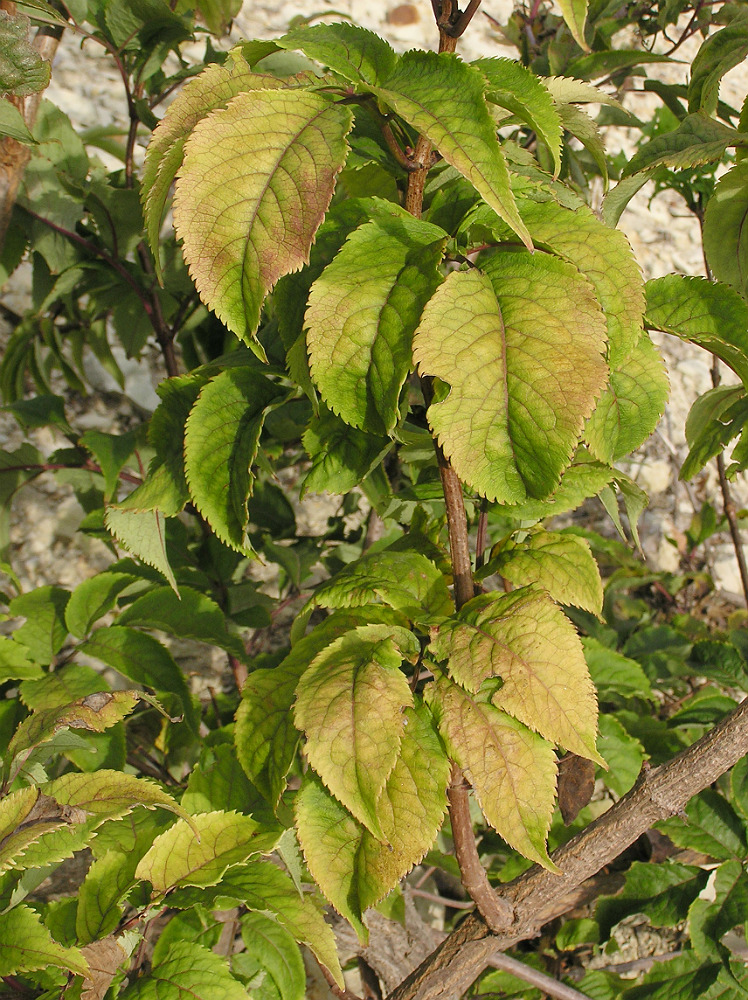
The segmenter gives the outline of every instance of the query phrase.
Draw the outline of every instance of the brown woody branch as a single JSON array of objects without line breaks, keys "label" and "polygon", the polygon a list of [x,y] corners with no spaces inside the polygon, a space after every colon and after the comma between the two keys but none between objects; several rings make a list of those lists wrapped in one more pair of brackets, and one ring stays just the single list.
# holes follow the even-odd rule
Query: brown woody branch
[{"label": "brown woody branch", "polygon": [[555,875],[536,866],[500,890],[500,896],[515,914],[511,926],[501,934],[492,934],[482,918],[473,913],[410,975],[390,994],[387,1000],[451,1000],[461,995],[490,962],[492,955],[526,939],[535,937],[554,904],[597,873],[655,823],[681,812],[692,797],[710,785],[748,753],[748,698],[697,742],[666,763],[654,769],[644,768],[632,790],[583,831],[555,852],[552,858],[563,874]]},{"label": "brown woody branch", "polygon": [[[8,136],[0,137],[0,250],[2,249],[13,209],[23,175],[31,154],[31,147]],[[45,61],[52,62],[64,30],[62,26],[43,26],[37,30],[33,44],[34,48]],[[25,98],[0,98],[8,100],[20,110],[28,127],[33,126],[42,96],[42,91]],[[0,10],[4,10],[10,14],[15,13],[15,3],[10,0],[0,0]]]}]

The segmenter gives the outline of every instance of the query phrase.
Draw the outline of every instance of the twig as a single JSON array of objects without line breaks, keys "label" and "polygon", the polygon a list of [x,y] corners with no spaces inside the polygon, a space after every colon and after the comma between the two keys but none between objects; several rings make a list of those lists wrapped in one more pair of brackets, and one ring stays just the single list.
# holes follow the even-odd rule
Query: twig
[{"label": "twig", "polygon": [[235,683],[237,690],[241,693],[247,678],[248,674],[247,668],[245,664],[235,656],[229,655],[228,659],[234,678]]},{"label": "twig", "polygon": [[451,779],[448,788],[449,812],[456,857],[459,865],[462,883],[489,928],[496,933],[501,933],[511,926],[514,916],[512,906],[495,894],[490,884],[478,853],[469,806],[469,788],[458,765],[453,762]]},{"label": "twig", "polygon": [[320,961],[319,967],[332,993],[340,1000],[362,1000],[358,995],[347,989],[339,987],[329,970]]},{"label": "twig", "polygon": [[670,960],[679,957],[684,954],[683,950],[678,950],[673,952],[656,955],[647,956],[626,962],[605,966],[603,971],[609,971],[617,974],[622,973],[648,970],[653,964]]},{"label": "twig", "polygon": [[455,900],[424,890],[417,888],[410,888],[410,895],[450,908],[461,910],[473,909],[475,906],[474,900]]},{"label": "twig", "polygon": [[590,1000],[587,996],[579,991],[532,967],[506,954],[500,953],[488,962],[491,967],[507,972],[538,988],[546,994],[559,1000]]},{"label": "twig", "polygon": [[482,503],[478,523],[476,541],[476,549],[475,562],[476,570],[480,569],[484,564],[485,560],[485,551],[488,539],[487,536],[488,522],[487,503],[484,499]]},{"label": "twig", "polygon": [[[748,607],[748,567],[746,560],[737,519],[735,505],[725,472],[724,452],[720,451],[717,456],[717,469],[723,503],[723,511],[728,524],[739,572],[744,598]],[[702,241],[702,251],[706,277],[711,283],[714,279],[706,255],[703,242],[704,230],[704,211],[700,200],[698,207],[693,211],[699,222]],[[719,357],[713,355],[711,373],[712,385],[716,388],[721,381]]]}]

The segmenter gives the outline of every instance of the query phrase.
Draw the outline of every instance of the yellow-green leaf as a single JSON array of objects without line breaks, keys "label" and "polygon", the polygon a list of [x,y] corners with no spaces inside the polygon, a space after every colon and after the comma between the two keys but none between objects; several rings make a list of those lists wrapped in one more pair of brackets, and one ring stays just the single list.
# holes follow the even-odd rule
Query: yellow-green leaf
[{"label": "yellow-green leaf", "polygon": [[591,51],[587,43],[584,36],[588,4],[588,0],[559,0],[559,4],[565,21],[578,45],[586,52]]},{"label": "yellow-green leaf", "polygon": [[321,95],[300,90],[266,90],[243,93],[199,123],[186,143],[184,160],[176,186],[174,201],[175,230],[183,241],[185,258],[202,299],[237,336],[251,344],[260,319],[260,310],[266,294],[280,277],[306,264],[314,235],[324,216],[348,150],[346,137],[353,120],[350,109]]},{"label": "yellow-green leaf", "polygon": [[404,618],[387,608],[370,606],[363,609],[349,609],[334,613],[314,628],[310,634],[301,638],[282,662],[272,669],[261,668],[250,673],[242,690],[242,699],[236,714],[235,739],[237,757],[250,780],[275,808],[286,785],[286,777],[294,759],[300,734],[294,725],[291,708],[299,679],[317,655],[343,634],[360,625],[381,623],[399,627],[407,623]]},{"label": "yellow-green leaf", "polygon": [[187,816],[185,810],[153,781],[133,775],[111,770],[101,770],[93,774],[70,772],[42,786],[42,791],[61,804],[79,808],[90,814],[105,818],[121,817],[137,806],[151,808],[160,807],[183,817]]},{"label": "yellow-green leaf", "polygon": [[390,434],[399,420],[399,396],[411,366],[412,337],[424,306],[441,280],[437,268],[448,236],[441,229],[407,216],[381,217],[358,228],[312,286],[305,317],[311,373],[325,403],[348,424],[373,434]]},{"label": "yellow-green leaf", "polygon": [[612,367],[618,364],[638,342],[643,331],[644,294],[641,271],[625,235],[619,231],[605,226],[585,205],[572,211],[552,202],[538,203],[524,198],[518,204],[521,215],[535,241],[549,247],[557,254],[574,264],[592,284],[606,319],[608,331],[608,359]]},{"label": "yellow-green leaf", "polygon": [[445,398],[438,397],[428,410],[429,421],[459,477],[489,499],[511,504],[548,495],[557,485],[582,432],[583,425],[605,383],[607,368],[602,356],[606,340],[605,320],[591,286],[574,266],[537,250],[533,255],[509,252],[495,255],[482,264],[485,273],[477,269],[451,273],[427,305],[414,339],[414,356],[421,375],[435,375],[451,388]]},{"label": "yellow-green leaf", "polygon": [[497,572],[516,586],[521,587],[530,584],[539,584],[559,603],[579,607],[599,616],[602,610],[603,590],[600,573],[587,540],[577,535],[552,532],[538,529],[521,541],[510,541],[489,564],[492,572]]},{"label": "yellow-green leaf", "polygon": [[454,55],[412,50],[402,57],[392,73],[381,85],[372,87],[373,92],[418,132],[426,136],[448,163],[463,174],[528,247],[532,247],[531,239],[518,213],[511,190],[507,168],[485,100],[487,81],[479,70],[464,63]]},{"label": "yellow-green leaf", "polygon": [[164,957],[147,973],[133,982],[121,995],[121,1000],[248,1000],[246,987],[231,975],[225,957],[215,954],[198,942],[178,941],[169,946]]},{"label": "yellow-green leaf", "polygon": [[162,120],[154,131],[147,149],[142,181],[143,206],[148,238],[160,275],[160,257],[158,252],[159,234],[168,191],[182,161],[186,139],[198,122],[216,108],[223,107],[240,92],[248,90],[281,87],[283,82],[277,78],[254,73],[244,57],[240,46],[229,52],[225,62],[211,64],[198,76],[186,84],[171,104]]},{"label": "yellow-green leaf", "polygon": [[400,755],[376,806],[389,843],[382,843],[352,817],[315,777],[308,776],[295,803],[300,844],[313,876],[335,908],[351,922],[363,941],[366,937],[366,928],[362,919],[364,911],[384,897],[421,859],[434,842],[446,809],[446,787],[449,775],[449,763],[429,722],[424,707],[415,710],[406,709],[407,723],[403,734]]},{"label": "yellow-green leaf", "polygon": [[556,787],[556,757],[549,743],[516,720],[487,701],[442,678],[429,689],[429,697],[450,756],[457,762],[472,785],[486,819],[511,847],[550,870],[556,870],[547,853],[546,840],[553,812]]},{"label": "yellow-green leaf", "polygon": [[406,677],[400,669],[404,656],[416,661],[419,651],[417,638],[405,629],[380,625],[359,626],[335,640],[315,658],[298,683],[295,713],[296,726],[305,732],[307,740],[305,750],[310,762],[330,790],[356,818],[381,839],[385,837],[377,807],[378,800],[398,756],[404,725],[403,709],[414,703]]},{"label": "yellow-green leaf", "polygon": [[336,608],[355,607],[380,602],[404,613],[413,620],[420,621],[434,616],[449,615],[454,608],[443,576],[431,560],[417,552],[388,550],[368,553],[346,567],[316,590],[313,599],[314,604],[323,607]]},{"label": "yellow-green leaf", "polygon": [[155,897],[163,896],[168,890],[178,886],[209,886],[217,884],[229,866],[243,861],[252,855],[270,851],[278,837],[275,832],[258,834],[259,826],[251,817],[233,812],[215,811],[191,817],[189,821],[181,819],[156,838],[153,845],[140,861],[136,870],[136,878],[150,881]]},{"label": "yellow-green leaf", "polygon": [[670,388],[662,359],[649,337],[645,334],[623,360],[611,370],[609,386],[605,389],[585,428],[585,437],[591,453],[600,461],[611,463],[625,456],[644,442],[655,428],[664,410]]},{"label": "yellow-green leaf", "polygon": [[82,976],[88,974],[88,964],[78,948],[62,946],[53,939],[36,911],[23,904],[0,914],[0,976],[8,976],[50,968],[61,968]]},{"label": "yellow-green leaf", "polygon": [[597,703],[580,640],[573,626],[548,595],[534,588],[524,588],[505,595],[489,594],[480,595],[468,602],[453,620],[440,627],[432,643],[432,650],[437,657],[448,660],[450,675],[475,694],[487,678],[501,677],[503,683],[492,699],[494,705],[517,718],[546,738],[581,756],[603,763],[595,748],[597,728]]}]

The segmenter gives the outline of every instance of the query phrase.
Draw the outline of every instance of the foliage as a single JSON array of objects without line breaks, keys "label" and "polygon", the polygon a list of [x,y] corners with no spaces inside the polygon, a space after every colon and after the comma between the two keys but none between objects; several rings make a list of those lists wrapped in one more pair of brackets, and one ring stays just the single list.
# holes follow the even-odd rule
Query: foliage
[{"label": "foliage", "polygon": [[[440,51],[396,53],[381,37],[346,21],[295,24],[280,40],[214,47],[237,10],[236,2],[70,0],[61,19],[109,52],[123,79],[131,125],[124,143],[76,132],[62,111],[44,100],[33,128],[3,99],[0,133],[32,149],[0,261],[6,275],[27,255],[33,266],[33,306],[11,333],[0,368],[2,398],[28,440],[0,456],[0,568],[8,578],[1,646],[0,973],[8,990],[31,996],[302,998],[306,985],[300,945],[313,952],[337,991],[345,984],[326,901],[367,941],[369,907],[397,920],[428,883],[461,894],[455,860],[472,850],[495,885],[536,863],[557,872],[550,853],[631,789],[644,762],[662,763],[703,734],[748,690],[748,645],[733,621],[710,631],[689,611],[699,574],[651,575],[623,544],[585,530],[572,513],[597,496],[620,528],[620,499],[634,540],[646,497],[615,465],[646,441],[664,411],[668,379],[648,331],[663,331],[699,345],[729,365],[742,384],[716,387],[695,403],[686,430],[691,450],[681,475],[689,478],[737,438],[727,477],[746,469],[747,369],[745,116],[719,101],[720,78],[748,53],[748,21],[738,0],[726,4],[694,61],[688,89],[646,79],[646,65],[668,57],[613,45],[633,26],[649,41],[690,14],[689,32],[718,18],[711,5],[562,3],[563,20],[537,2],[500,27],[521,58],[465,61],[452,51],[462,24],[452,3],[438,4]],[[745,761],[661,826],[667,860],[629,865],[622,894],[601,901],[593,915],[561,917],[542,949],[550,964],[582,965],[625,918],[642,913],[656,928],[686,924],[684,953],[633,983],[590,971],[580,986],[592,996],[739,996],[746,975],[725,941],[745,920],[748,781]],[[111,545],[112,565],[69,591],[54,584],[25,591],[11,563],[11,501],[26,483],[52,472],[71,485],[86,514],[81,530]],[[629,198],[649,179],[680,192],[702,225],[706,258],[716,281],[672,275],[642,284],[634,254],[615,224]],[[164,367],[156,411],[124,434],[77,429],[72,400],[86,392],[90,356],[124,386],[114,345],[140,360],[155,343]],[[28,42],[28,16],[1,13],[0,88],[16,99],[43,89],[49,76]],[[228,683],[203,695],[182,670],[169,638],[188,639],[224,658]],[[634,74],[668,111],[642,124],[604,88]],[[299,531],[298,494],[326,492],[345,496],[316,535]],[[641,125],[640,150],[624,165],[608,161],[598,125]],[[39,887],[89,851],[91,862],[75,891],[53,901]],[[475,991],[518,995],[509,974],[488,973]],[[693,549],[718,527],[712,507],[692,529]],[[46,457],[32,443],[35,429],[51,428],[60,446]],[[34,0],[29,16],[59,23],[58,9]],[[600,220],[587,203],[613,173]],[[123,164],[109,171],[95,153],[97,142]],[[133,149],[150,132],[144,167],[138,174]],[[258,561],[273,567],[273,587],[258,586]],[[192,41],[207,36],[203,62],[189,61]],[[702,897],[709,864],[716,867],[713,898]],[[475,812],[457,804],[468,781]],[[459,907],[439,895],[452,926]],[[732,162],[717,181],[713,164]]]}]

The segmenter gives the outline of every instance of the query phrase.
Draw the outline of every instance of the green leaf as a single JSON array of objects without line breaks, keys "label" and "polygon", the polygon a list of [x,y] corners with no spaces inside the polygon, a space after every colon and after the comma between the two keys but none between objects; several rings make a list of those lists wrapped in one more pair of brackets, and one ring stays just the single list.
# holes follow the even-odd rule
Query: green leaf
[{"label": "green leaf", "polygon": [[248,507],[254,484],[253,468],[266,409],[285,395],[285,391],[260,373],[250,368],[228,368],[204,386],[188,418],[185,430],[185,470],[193,502],[221,540],[231,547],[246,554],[253,553],[248,537],[250,514]]},{"label": "green leaf", "polygon": [[650,682],[638,662],[623,655],[590,637],[583,637],[582,642],[585,657],[593,683],[602,701],[616,695],[625,699],[639,697],[649,700],[654,700]]},{"label": "green leaf", "polygon": [[181,799],[182,807],[192,814],[208,812],[218,809],[240,812],[250,812],[253,798],[256,802],[256,795],[245,774],[232,746],[225,744],[203,749],[200,760],[190,773],[186,789]]},{"label": "green leaf", "polygon": [[592,454],[602,462],[611,463],[630,453],[644,442],[655,428],[664,411],[669,391],[669,383],[661,356],[647,335],[642,335],[637,344],[617,366],[611,369],[609,385],[603,392],[585,428],[585,438]]},{"label": "green leaf", "polygon": [[607,188],[608,180],[608,160],[605,148],[598,125],[587,113],[578,108],[573,104],[560,104],[557,109],[564,128],[580,141],[593,159],[601,174],[605,188]]},{"label": "green leaf", "polygon": [[251,988],[254,1000],[304,1000],[306,993],[306,975],[302,956],[292,936],[278,923],[263,913],[252,912],[241,918],[241,933],[245,950],[233,959],[234,970],[251,979],[259,973],[263,976],[261,983]]},{"label": "green leaf", "polygon": [[702,469],[708,461],[722,452],[733,438],[740,434],[748,419],[748,401],[744,385],[719,385],[702,394],[694,402],[686,420],[685,431],[689,451],[678,475],[681,480],[688,481]]},{"label": "green leaf", "polygon": [[152,461],[146,481],[117,506],[125,509],[158,509],[166,516],[172,516],[180,512],[190,497],[184,469],[184,447],[185,425],[190,412],[208,378],[203,374],[192,373],[163,380],[156,389],[161,402],[153,414],[148,429],[149,442],[157,453]]},{"label": "green leaf", "polygon": [[504,252],[483,262],[484,271],[452,272],[427,305],[414,339],[414,356],[421,375],[435,375],[452,387],[447,396],[429,406],[428,420],[458,475],[490,500],[512,503],[549,494],[557,485],[605,379],[606,368],[601,355],[605,342],[605,322],[590,286],[572,265],[538,251],[533,255]]},{"label": "green leaf", "polygon": [[313,897],[307,894],[300,895],[288,876],[272,863],[265,861],[255,861],[231,868],[217,886],[198,889],[178,889],[169,895],[169,904],[174,907],[191,906],[197,901],[221,910],[238,905],[274,914],[279,923],[298,940],[306,944],[316,956],[331,972],[340,985],[343,981],[334,935]]},{"label": "green leaf", "polygon": [[687,115],[674,131],[655,136],[638,151],[625,165],[620,177],[625,178],[640,171],[663,165],[680,170],[720,160],[729,146],[748,146],[748,136],[717,121],[703,112]]},{"label": "green leaf", "polygon": [[659,823],[657,827],[680,847],[693,849],[707,854],[719,860],[728,860],[734,857],[744,858],[746,850],[746,837],[744,825],[727,801],[712,789],[707,789],[691,800],[685,809],[687,822],[677,816]]},{"label": "green leaf", "polygon": [[135,881],[135,871],[139,858],[138,854],[108,851],[91,865],[77,893],[76,936],[79,942],[84,945],[104,937],[117,928],[123,912],[122,900]]},{"label": "green leaf", "polygon": [[19,142],[35,146],[36,141],[28,128],[20,111],[7,100],[0,99],[0,136],[8,136]]},{"label": "green leaf", "polygon": [[247,1000],[247,992],[244,986],[230,974],[224,957],[217,955],[197,942],[176,942],[169,947],[164,958],[147,973],[139,978],[120,995],[122,1000]]},{"label": "green leaf", "polygon": [[98,672],[83,664],[69,663],[41,677],[26,681],[21,684],[19,693],[22,701],[30,708],[35,710],[57,708],[92,694],[111,690],[110,686]]},{"label": "green leaf", "polygon": [[424,855],[432,845],[441,824],[446,807],[446,788],[450,766],[422,706],[415,710],[407,709],[400,754],[379,800],[378,809],[388,843],[383,843],[353,818],[313,775],[308,775],[296,800],[296,816],[300,842],[310,871],[334,907],[351,922],[362,940],[366,939],[366,928],[362,921],[363,911],[379,902]]},{"label": "green leaf", "polygon": [[169,652],[153,637],[133,629],[120,626],[113,626],[98,629],[79,647],[80,652],[95,657],[135,682],[162,692],[171,692],[180,700],[186,719],[193,731],[197,731],[197,720],[188,686],[183,674]]},{"label": "green leaf", "polygon": [[553,159],[556,174],[560,173],[562,126],[550,93],[540,79],[518,61],[506,58],[482,58],[471,63],[481,71],[488,82],[487,100],[508,110],[525,122],[546,145]]},{"label": "green leaf", "polygon": [[105,500],[116,499],[120,480],[119,476],[123,467],[134,451],[137,441],[135,430],[124,434],[108,434],[95,430],[89,430],[79,438],[79,444],[90,452],[101,468],[105,483]]},{"label": "green leaf", "polygon": [[738,293],[727,285],[709,281],[705,278],[671,274],[646,283],[646,324],[648,328],[663,331],[695,344],[716,355],[723,361],[748,385],[748,306]]},{"label": "green leaf", "polygon": [[296,90],[265,90],[239,94],[226,108],[217,110],[195,127],[185,146],[185,154],[174,197],[174,221],[177,234],[184,241],[184,255],[202,299],[239,338],[251,344],[258,325],[263,298],[279,278],[307,263],[311,243],[326,211],[348,150],[346,137],[353,120],[350,109],[318,94]]},{"label": "green leaf", "polygon": [[507,168],[485,100],[486,81],[480,71],[462,62],[454,55],[411,50],[402,57],[394,70],[381,85],[372,88],[373,92],[419,133],[425,135],[447,162],[467,178],[490,206],[500,215],[530,249],[532,244],[528,233],[518,214],[511,190]]},{"label": "green leaf", "polygon": [[313,603],[322,607],[335,608],[358,607],[379,602],[402,612],[413,620],[420,621],[450,614],[454,608],[443,576],[431,560],[417,552],[388,549],[366,554],[354,562],[349,564],[333,577],[318,587],[313,596]]},{"label": "green leaf", "polygon": [[605,784],[619,797],[624,795],[632,788],[640,773],[646,755],[642,744],[627,732],[621,723],[611,715],[602,714],[599,721],[600,735],[598,739],[599,750],[608,765],[608,770],[604,776]]},{"label": "green leaf", "polygon": [[710,988],[715,982],[722,967],[719,963],[704,965],[699,957],[690,952],[685,953],[669,961],[655,963],[652,968],[643,978],[640,984],[627,990],[625,994],[626,1000],[658,1000],[663,997],[673,1000],[693,1000],[710,995]]},{"label": "green leaf", "polygon": [[614,926],[630,915],[641,913],[647,916],[655,927],[674,927],[681,921],[690,904],[704,888],[709,877],[709,872],[699,868],[668,861],[656,864],[635,861],[628,870],[623,890],[615,897],[603,898],[597,903],[596,918],[600,927],[601,942],[607,940]]},{"label": "green leaf", "polygon": [[302,497],[309,493],[345,494],[354,488],[376,467],[380,464],[391,445],[389,438],[376,436],[350,426],[321,404],[319,414],[313,418],[302,439],[305,448],[312,461],[311,467],[304,478],[301,491]]},{"label": "green leaf", "polygon": [[218,35],[224,34],[234,16],[241,10],[242,0],[198,0],[196,6],[203,20],[211,33]]},{"label": "green leaf", "polygon": [[730,796],[731,802],[738,812],[748,821],[748,757],[743,757],[732,769],[730,773]]},{"label": "green leaf", "polygon": [[699,676],[703,676],[729,687],[736,687],[744,691],[748,690],[748,666],[741,652],[731,643],[714,639],[704,639],[694,643],[689,660],[689,665],[693,673]]},{"label": "green leaf", "polygon": [[44,586],[12,599],[8,607],[10,615],[26,617],[26,622],[14,631],[14,640],[27,648],[31,657],[43,665],[49,664],[62,646],[67,636],[67,629],[65,625],[65,608],[70,596],[69,592],[58,587]]},{"label": "green leaf", "polygon": [[717,869],[714,884],[714,899],[696,899],[690,908],[688,918],[688,927],[694,949],[704,959],[721,959],[726,952],[720,947],[721,941],[725,934],[740,925],[744,925],[748,911],[748,875],[744,870],[742,861],[735,859],[724,863]]},{"label": "green leaf", "polygon": [[187,586],[180,588],[179,596],[168,587],[156,588],[139,597],[121,613],[118,619],[118,626],[133,625],[145,628],[159,629],[181,638],[189,638],[225,649],[235,657],[243,659],[246,655],[243,643],[237,636],[229,634],[224,613],[213,599]]},{"label": "green leaf", "polygon": [[594,746],[597,724],[597,703],[579,639],[573,626],[547,594],[533,588],[524,588],[505,595],[482,594],[469,601],[454,618],[432,632],[431,652],[438,658],[448,660],[449,672],[456,681],[475,694],[487,678],[502,677],[503,684],[491,700],[494,706],[512,715],[544,737],[583,757],[603,763]]},{"label": "green leaf", "polygon": [[559,5],[564,19],[573,37],[577,43],[585,52],[589,52],[590,50],[584,36],[587,14],[588,4],[588,0],[559,0]]},{"label": "green leaf", "polygon": [[334,795],[380,840],[386,839],[377,810],[377,803],[398,756],[404,725],[403,709],[414,703],[406,677],[400,669],[404,656],[415,662],[419,654],[418,642],[413,634],[404,629],[378,625],[366,625],[344,634],[315,657],[297,685],[294,716],[296,726],[306,733],[305,752],[311,764]]},{"label": "green leaf", "polygon": [[449,753],[463,771],[472,785],[486,819],[512,848],[551,871],[557,871],[547,853],[546,840],[553,812],[556,786],[556,759],[550,744],[522,724],[481,697],[473,695],[445,679],[440,679],[427,691]]},{"label": "green leaf", "polygon": [[0,914],[0,939],[3,945],[0,955],[0,975],[6,976],[46,969],[50,966],[67,970],[84,977],[88,972],[88,964],[78,948],[64,947],[53,940],[36,911],[23,904]]},{"label": "green leaf", "polygon": [[745,224],[748,213],[748,161],[744,160],[736,165],[719,180],[707,205],[703,232],[704,248],[708,262],[714,276],[717,280],[733,286],[744,298],[748,295],[748,230]]},{"label": "green leaf", "polygon": [[692,62],[688,94],[690,111],[697,111],[702,108],[708,113],[713,113],[717,107],[721,79],[728,71],[742,62],[748,53],[748,27],[744,17],[738,17],[730,24],[713,33],[704,40]]},{"label": "green leaf", "polygon": [[29,40],[30,22],[28,16],[14,11],[3,10],[0,14],[0,94],[10,94],[16,97],[25,97],[43,90],[50,83],[51,63],[43,59],[40,53]]},{"label": "green leaf", "polygon": [[411,340],[424,307],[441,280],[437,270],[448,236],[437,227],[406,216],[379,218],[354,231],[338,254],[312,286],[305,318],[311,373],[325,403],[347,423],[375,434],[391,434],[399,419],[399,397],[411,365]]},{"label": "green leaf", "polygon": [[522,542],[510,542],[502,548],[495,560],[488,564],[518,588],[528,584],[537,584],[547,590],[551,597],[557,602],[582,608],[598,616],[602,613],[603,591],[599,570],[592,554],[587,540],[575,535],[551,532],[540,529],[531,533]]},{"label": "green leaf", "polygon": [[322,622],[308,635],[301,638],[276,668],[252,670],[242,688],[242,699],[236,714],[235,739],[237,756],[248,777],[275,808],[286,785],[286,777],[295,757],[299,734],[293,723],[292,707],[299,678],[315,658],[337,638],[360,625],[382,623],[396,627],[404,624],[402,617],[386,608],[369,607],[336,612]]},{"label": "green leaf", "polygon": [[276,832],[259,832],[262,828],[249,816],[227,811],[214,811],[178,821],[157,837],[149,851],[141,859],[136,870],[136,878],[149,881],[155,897],[162,897],[170,890],[179,886],[209,886],[218,884],[229,866],[244,861],[252,855],[269,851],[277,838]]},{"label": "green leaf", "polygon": [[601,212],[603,222],[610,227],[616,227],[627,205],[634,196],[650,179],[649,173],[641,173],[634,176],[628,177],[621,181],[612,188],[608,190],[604,197]]},{"label": "green leaf", "polygon": [[353,24],[341,21],[329,24],[305,25],[287,32],[277,43],[281,48],[301,50],[308,56],[353,83],[374,84],[380,83],[394,71],[398,58],[388,42],[373,32]]},{"label": "green leaf", "polygon": [[43,675],[41,666],[30,659],[27,647],[8,636],[0,636],[0,683],[10,680],[21,680],[38,678]]},{"label": "green leaf", "polygon": [[76,587],[67,604],[65,611],[65,619],[68,630],[73,635],[79,637],[86,636],[96,622],[114,607],[118,596],[137,579],[136,575],[110,571],[100,573],[84,581]]},{"label": "green leaf", "polygon": [[125,510],[109,505],[105,511],[105,525],[124,548],[143,562],[159,571],[167,580],[172,588],[176,591],[176,581],[168,559],[166,548],[165,517],[157,510],[138,511],[134,510]]}]

